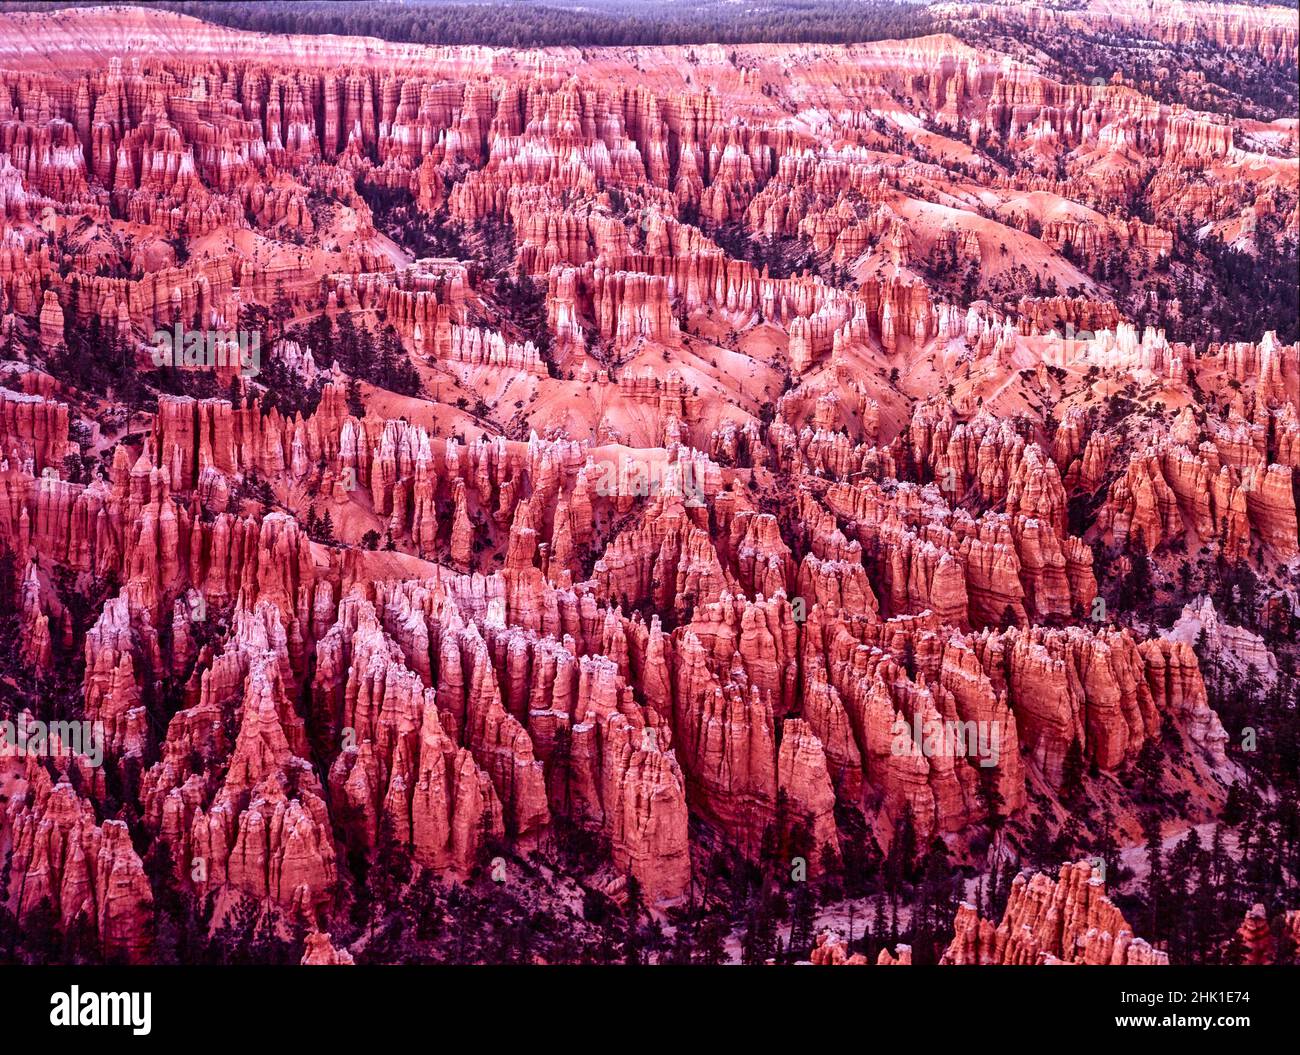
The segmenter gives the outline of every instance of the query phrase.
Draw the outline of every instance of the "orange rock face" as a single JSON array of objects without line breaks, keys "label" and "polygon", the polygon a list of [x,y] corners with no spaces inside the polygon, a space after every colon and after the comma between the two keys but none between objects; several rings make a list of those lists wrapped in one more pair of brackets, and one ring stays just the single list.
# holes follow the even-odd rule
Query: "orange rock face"
[{"label": "orange rock face", "polygon": [[47,907],[58,927],[85,929],[97,939],[108,959],[142,962],[149,959],[152,947],[149,926],[153,897],[139,856],[132,846],[126,824],[119,821],[97,823],[94,806],[65,781],[55,784],[33,754],[22,767],[15,767],[16,758],[0,758],[10,796],[1,824],[10,861],[7,888],[0,890],[5,905],[20,921]]},{"label": "orange rock face", "polygon": [[968,903],[958,909],[953,942],[944,954],[943,964],[1084,964],[1167,965],[1169,957],[1137,937],[1104,892],[1104,885],[1088,862],[1063,865],[1057,881],[1042,873],[1016,876],[1002,921],[996,925],[979,917]]},{"label": "orange rock face", "polygon": [[[87,725],[99,739],[68,755],[0,753],[0,905],[116,961],[159,958],[157,916],[191,904],[208,938],[255,912],[304,965],[386,956],[387,913],[494,890],[585,914],[703,912],[740,929],[726,898],[747,871],[843,893],[946,854],[973,879],[1079,820],[1133,850],[1153,798],[1190,827],[1220,820],[1233,784],[1285,802],[1284,763],[1253,764],[1242,737],[1279,719],[1224,696],[1248,665],[1286,700],[1300,612],[1300,344],[1284,318],[1196,308],[1227,280],[1292,248],[1298,212],[1295,123],[1209,112],[945,34],[859,44],[516,49],[246,33],[148,9],[0,14],[0,627],[5,708]],[[1134,934],[1087,863],[1016,879],[1000,923],[959,908],[945,963],[1164,963],[1168,956]],[[1079,9],[935,4],[944,25],[1094,29],[1295,66],[1296,33],[1268,8],[1088,3]],[[837,937],[803,929],[813,964],[866,962]],[[1273,957],[1268,920],[1251,911],[1239,933],[1249,963]],[[896,933],[878,964],[926,962],[926,948]]]}]

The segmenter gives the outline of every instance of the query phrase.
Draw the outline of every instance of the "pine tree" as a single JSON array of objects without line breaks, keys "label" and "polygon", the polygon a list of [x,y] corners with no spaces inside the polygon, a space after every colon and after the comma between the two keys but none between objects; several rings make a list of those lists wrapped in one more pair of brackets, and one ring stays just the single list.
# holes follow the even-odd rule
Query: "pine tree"
[{"label": "pine tree", "polygon": [[795,891],[793,911],[788,949],[790,960],[806,960],[810,954],[815,937],[814,933],[815,919],[815,903],[808,883],[800,883]]},{"label": "pine tree", "polygon": [[1064,759],[1062,772],[1061,799],[1068,804],[1077,804],[1081,797],[1084,789],[1083,781],[1086,770],[1086,763],[1080,738],[1076,737],[1071,740]]},{"label": "pine tree", "polygon": [[1000,855],[1002,844],[1002,832],[1005,827],[1007,819],[1004,813],[1005,800],[998,787],[995,768],[979,768],[978,773],[979,781],[977,792],[985,819],[990,831],[989,859],[995,861]]},{"label": "pine tree", "polygon": [[725,947],[726,929],[720,920],[711,917],[704,922],[699,931],[699,938],[693,958],[694,963],[705,966],[713,966],[726,963],[728,959]]},{"label": "pine tree", "polygon": [[1092,841],[1091,852],[1103,861],[1108,886],[1113,887],[1124,881],[1127,871],[1121,867],[1120,850],[1115,834],[1115,821],[1112,813],[1107,806],[1102,812],[1098,827],[1098,834]]},{"label": "pine tree", "polygon": [[1159,815],[1154,811],[1149,811],[1141,817],[1148,872],[1145,891],[1148,926],[1148,940],[1160,941],[1164,936],[1160,925],[1166,899],[1162,855],[1161,825]]},{"label": "pine tree", "polygon": [[338,315],[337,330],[332,343],[333,352],[332,358],[344,372],[352,376],[360,376],[365,368],[360,355],[360,338],[355,322],[350,314],[345,313]]},{"label": "pine tree", "polygon": [[1025,855],[1031,865],[1040,868],[1049,866],[1054,856],[1053,842],[1047,818],[1041,809],[1035,814],[1025,848]]},{"label": "pine tree", "polygon": [[624,907],[625,928],[624,963],[631,966],[643,965],[646,961],[639,923],[643,907],[640,884],[634,875],[628,875],[625,888],[626,900]]},{"label": "pine tree", "polygon": [[1245,816],[1245,806],[1246,800],[1245,793],[1241,784],[1235,783],[1229,787],[1222,814],[1222,822],[1229,827],[1235,827],[1241,823]]},{"label": "pine tree", "polygon": [[355,378],[350,378],[347,387],[347,401],[348,411],[351,416],[360,419],[365,416],[365,405],[361,395],[359,381]]},{"label": "pine tree", "polygon": [[772,896],[764,885],[759,888],[751,899],[751,908],[742,945],[742,962],[749,965],[764,965],[775,955],[777,943],[775,911]]},{"label": "pine tree", "polygon": [[284,336],[286,324],[293,314],[292,304],[286,293],[283,279],[276,280],[271,310],[271,320],[274,326],[273,339],[278,340]]},{"label": "pine tree", "polygon": [[1219,900],[1213,875],[1213,847],[1200,853],[1197,865],[1197,874],[1193,883],[1189,912],[1192,937],[1189,944],[1192,953],[1191,962],[1200,963],[1213,963],[1217,958],[1217,948],[1221,940],[1219,932],[1222,925],[1222,917],[1219,911]]},{"label": "pine tree", "polygon": [[1146,802],[1156,802],[1159,798],[1159,790],[1164,766],[1162,753],[1155,738],[1149,738],[1142,745],[1136,763],[1136,771],[1139,783],[1139,793]]},{"label": "pine tree", "polygon": [[886,929],[885,900],[883,894],[877,894],[874,900],[873,912],[870,929],[871,942],[868,948],[868,956],[873,959],[883,946]]},{"label": "pine tree", "polygon": [[1190,950],[1197,944],[1197,923],[1188,900],[1190,887],[1194,880],[1202,852],[1198,832],[1193,828],[1178,842],[1169,856],[1165,879],[1165,890],[1170,926],[1171,958],[1178,962],[1188,962]]},{"label": "pine tree", "polygon": [[894,835],[885,864],[885,877],[886,889],[894,894],[911,874],[915,853],[916,835],[910,806],[900,821],[896,824]]}]

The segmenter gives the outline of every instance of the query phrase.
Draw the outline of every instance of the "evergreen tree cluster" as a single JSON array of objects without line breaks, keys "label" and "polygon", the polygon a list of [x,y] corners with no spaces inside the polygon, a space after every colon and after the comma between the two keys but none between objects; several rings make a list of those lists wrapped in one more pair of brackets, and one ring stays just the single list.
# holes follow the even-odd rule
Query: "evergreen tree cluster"
[{"label": "evergreen tree cluster", "polygon": [[351,378],[364,380],[377,387],[408,396],[421,395],[422,386],[419,374],[408,356],[399,336],[390,325],[376,334],[365,326],[358,326],[350,313],[340,313],[335,320],[322,312],[309,321],[289,331],[289,336],[310,348],[319,365],[326,368],[333,361]]},{"label": "evergreen tree cluster", "polygon": [[1195,826],[1170,845],[1162,837],[1155,812],[1143,816],[1146,876],[1137,892],[1113,898],[1140,935],[1168,951],[1171,962],[1183,964],[1230,964],[1242,962],[1243,953],[1237,932],[1250,907],[1257,903],[1264,905],[1276,936],[1275,956],[1278,963],[1295,963],[1297,951],[1279,925],[1282,912],[1294,906],[1295,877],[1300,866],[1300,813],[1292,796],[1269,803],[1255,792],[1234,787],[1222,823],[1215,824],[1207,838]]},{"label": "evergreen tree cluster", "polygon": [[[556,0],[519,0],[495,3],[439,0],[402,4],[371,0],[341,4],[319,0],[301,0],[292,4],[174,1],[148,4],[235,28],[268,33],[370,36],[390,41],[437,45],[475,44],[507,47],[572,46],[578,47],[772,43],[840,43],[917,37],[930,32],[931,18],[922,6],[893,0],[863,0],[849,4],[827,0],[756,0],[741,6],[721,0],[701,0],[686,6],[663,0],[593,0],[578,8]],[[17,10],[47,9],[47,4],[18,3],[4,5]],[[99,6],[94,3],[74,2],[58,6]]]}]

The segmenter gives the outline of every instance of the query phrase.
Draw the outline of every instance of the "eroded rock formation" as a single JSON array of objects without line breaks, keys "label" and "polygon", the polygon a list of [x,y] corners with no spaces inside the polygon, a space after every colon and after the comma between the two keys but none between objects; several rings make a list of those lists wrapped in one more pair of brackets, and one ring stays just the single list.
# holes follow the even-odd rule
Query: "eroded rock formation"
[{"label": "eroded rock formation", "polygon": [[[639,894],[653,912],[692,901],[716,850],[833,882],[861,844],[984,855],[992,834],[1066,812],[1072,782],[1113,789],[1133,841],[1133,771],[1156,752],[1192,821],[1213,819],[1244,770],[1207,687],[1201,636],[1276,683],[1280,665],[1261,635],[1220,619],[1210,595],[1231,566],[1284,631],[1297,608],[1300,347],[1292,333],[1188,338],[1175,285],[1208,283],[1186,233],[1284,239],[1297,214],[1294,133],[1148,98],[1129,86],[1074,84],[946,35],[845,46],[556,49],[450,48],[246,34],[151,10],[75,9],[60,16],[0,15],[0,341],[0,543],[19,697],[33,703],[52,671],[72,671],[74,687],[52,704],[102,730],[103,762],[0,757],[0,849],[13,852],[2,902],[22,920],[45,903],[62,933],[85,928],[106,956],[148,960],[154,896],[165,886],[225,914],[248,898],[308,932],[304,964],[352,962],[331,936],[370,863],[398,858],[446,883],[473,883],[508,859],[580,857],[587,889]],[[961,907],[945,963],[1163,963],[1167,956],[1134,935],[1086,863],[1016,880],[999,924]],[[1285,63],[1297,42],[1266,10],[1195,7],[1191,39]],[[1093,4],[1080,15],[1035,6],[1029,19],[1124,28],[1132,13]],[[186,361],[157,364],[157,336],[216,334]],[[1174,10],[1156,5],[1148,29],[1184,41]],[[822,936],[813,963],[855,962],[836,938]],[[1254,961],[1270,955],[1253,914],[1240,937]],[[902,943],[878,962],[911,963]]]}]

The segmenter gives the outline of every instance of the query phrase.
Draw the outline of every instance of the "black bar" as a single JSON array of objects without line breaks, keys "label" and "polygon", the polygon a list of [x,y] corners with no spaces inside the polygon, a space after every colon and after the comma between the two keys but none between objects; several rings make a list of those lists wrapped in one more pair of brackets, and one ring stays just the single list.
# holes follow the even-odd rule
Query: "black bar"
[{"label": "black bar", "polygon": [[[273,1042],[394,1043],[409,1030],[440,1047],[467,1029],[483,1043],[566,1033],[617,1048],[632,1035],[674,1044],[715,1038],[742,1052],[751,1033],[766,1051],[783,1036],[806,1044],[813,1035],[861,1045],[902,1031],[924,1041],[999,1038],[1014,1046],[1070,1038],[1181,1039],[1197,1033],[1222,1044],[1246,1035],[1281,1032],[1294,1022],[1294,996],[1300,973],[1296,968],[1099,967],[766,967],[352,967],[335,969],[268,967],[150,967],[21,967],[0,969],[0,990],[6,998],[6,1040],[32,1036],[59,1041],[113,1038],[133,1045],[195,1040]],[[87,993],[122,993],[149,994],[148,1034],[137,1035],[130,1026],[53,1025],[59,994],[71,995],[73,985],[84,1002]]]}]

